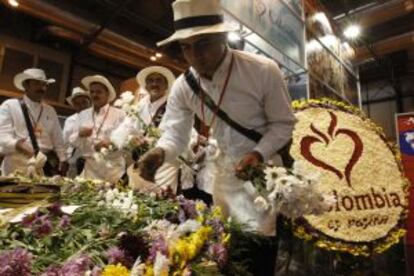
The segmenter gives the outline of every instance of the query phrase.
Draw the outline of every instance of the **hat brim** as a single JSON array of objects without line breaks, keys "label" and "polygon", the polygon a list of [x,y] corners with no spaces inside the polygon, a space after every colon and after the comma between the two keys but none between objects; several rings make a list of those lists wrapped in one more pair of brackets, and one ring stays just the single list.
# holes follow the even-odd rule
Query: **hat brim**
[{"label": "hat brim", "polygon": [[66,98],[66,100],[69,104],[69,105],[73,107],[73,100],[77,97],[84,96],[90,99],[91,99],[91,97],[89,93],[87,92],[79,92],[75,94],[74,94],[69,97]]},{"label": "hat brim", "polygon": [[22,73],[18,73],[14,78],[14,84],[16,88],[22,91],[24,91],[25,90],[23,86],[24,81],[29,80],[35,80],[44,82],[48,84],[50,84],[55,83],[55,79],[39,79],[32,76],[28,74]]},{"label": "hat brim", "polygon": [[146,84],[146,79],[150,74],[154,73],[158,73],[162,75],[167,79],[168,85],[168,93],[171,88],[175,80],[175,77],[173,73],[168,69],[164,67],[160,66],[151,66],[143,69],[137,74],[136,79],[140,87],[145,88]]},{"label": "hat brim", "polygon": [[89,90],[91,84],[94,83],[99,83],[103,85],[108,89],[109,95],[109,102],[111,102],[116,99],[117,95],[115,90],[112,84],[105,78],[101,76],[90,76],[83,78],[81,81],[82,84]]},{"label": "hat brim", "polygon": [[181,40],[189,38],[195,36],[204,34],[215,33],[223,33],[227,32],[236,31],[237,29],[236,27],[225,23],[219,23],[219,24],[208,26],[195,27],[179,30],[174,33],[169,37],[168,38],[157,43],[157,46],[163,46],[172,43],[172,42]]}]

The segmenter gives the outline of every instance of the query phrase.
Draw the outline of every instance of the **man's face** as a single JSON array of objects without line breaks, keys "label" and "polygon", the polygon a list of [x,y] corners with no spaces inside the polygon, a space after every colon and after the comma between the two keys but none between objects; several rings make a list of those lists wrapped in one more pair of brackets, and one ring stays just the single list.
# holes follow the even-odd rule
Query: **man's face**
[{"label": "man's face", "polygon": [[94,107],[100,108],[107,104],[109,101],[109,92],[105,85],[104,85],[100,83],[92,83],[89,88],[90,92],[90,93]]},{"label": "man's face", "polygon": [[146,84],[145,89],[149,92],[151,100],[152,101],[159,99],[165,95],[168,88],[168,82],[167,80],[162,74],[158,73],[150,73],[145,80]]},{"label": "man's face", "polygon": [[28,80],[24,81],[23,86],[25,90],[26,95],[32,100],[38,102],[40,102],[44,97],[47,90],[47,83],[43,81],[33,80]]},{"label": "man's face", "polygon": [[219,64],[222,58],[226,48],[226,42],[225,35],[221,33],[216,34],[208,34],[191,37],[187,39],[181,40],[179,42],[181,48],[184,56],[188,63],[195,68],[197,72],[203,75],[206,74],[213,74],[215,70]]},{"label": "man's face", "polygon": [[89,97],[85,96],[78,96],[72,99],[73,108],[74,107],[77,113],[88,108],[91,106],[91,101]]}]

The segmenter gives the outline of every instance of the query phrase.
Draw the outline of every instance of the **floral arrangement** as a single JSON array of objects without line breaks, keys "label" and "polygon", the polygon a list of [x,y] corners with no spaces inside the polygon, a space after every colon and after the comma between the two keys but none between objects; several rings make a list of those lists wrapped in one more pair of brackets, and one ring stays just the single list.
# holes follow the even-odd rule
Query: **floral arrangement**
[{"label": "floral arrangement", "polygon": [[289,218],[294,219],[307,215],[318,215],[330,209],[336,200],[331,195],[322,193],[318,190],[319,182],[319,174],[314,172],[308,173],[303,167],[300,162],[295,162],[292,169],[267,165],[264,169],[252,173],[254,179],[246,184],[252,184],[258,193],[254,201],[255,205],[258,210],[266,211],[271,207],[275,212],[280,213]]},{"label": "floral arrangement", "polygon": [[336,202],[329,211],[319,216],[305,216],[295,221],[294,231],[296,235],[303,239],[315,241],[316,246],[330,250],[346,252],[356,256],[368,256],[381,253],[387,250],[394,244],[398,243],[405,234],[404,224],[407,216],[408,194],[409,183],[402,173],[402,167],[396,147],[388,142],[383,130],[368,118],[358,109],[347,104],[329,99],[313,99],[306,101],[296,101],[292,103],[298,120],[293,133],[293,141],[290,153],[295,160],[301,161],[307,169],[319,172],[320,176],[320,191],[334,195]]},{"label": "floral arrangement", "polygon": [[135,97],[132,92],[127,91],[121,94],[120,98],[115,101],[114,106],[115,106],[123,110],[127,115],[127,117],[122,124],[122,125],[115,130],[111,137],[112,144],[108,147],[105,147],[95,154],[94,159],[105,159],[109,155],[121,150],[124,154],[131,153],[136,157],[140,156],[153,147],[160,136],[159,130],[153,126],[145,124],[139,114],[139,107],[134,103]]},{"label": "floral arrangement", "polygon": [[0,275],[42,275],[46,276],[57,275],[104,275],[220,275],[234,265],[229,260],[230,232],[230,223],[224,221],[219,208],[210,209],[204,203],[187,200],[182,197],[175,197],[166,190],[163,195],[150,196],[136,195],[131,191],[121,190],[108,183],[79,179],[77,181],[62,179],[63,185],[60,201],[33,208],[19,220],[12,220],[0,229]]}]

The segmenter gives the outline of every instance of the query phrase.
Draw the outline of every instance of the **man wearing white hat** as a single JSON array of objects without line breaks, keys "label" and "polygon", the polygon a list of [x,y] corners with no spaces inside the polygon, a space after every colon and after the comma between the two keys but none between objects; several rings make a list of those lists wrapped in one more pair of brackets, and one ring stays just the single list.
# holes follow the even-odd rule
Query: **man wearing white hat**
[{"label": "man wearing white hat", "polygon": [[[232,28],[223,23],[219,0],[178,0],[173,3],[175,33],[157,45],[163,45],[178,41],[186,61],[191,65],[186,73],[178,77],[171,90],[165,115],[160,127],[163,132],[156,148],[147,153],[140,162],[141,175],[148,179],[152,179],[157,167],[180,154],[187,146],[195,115],[212,130],[209,134],[217,140],[221,154],[216,161],[216,172],[213,187],[213,203],[220,206],[224,214],[230,216],[247,225],[249,229],[270,237],[275,237],[276,214],[270,210],[264,211],[256,209],[253,202],[254,197],[246,187],[243,179],[247,179],[247,168],[256,167],[266,160],[280,161],[279,153],[291,139],[295,119],[290,104],[290,98],[280,70],[275,62],[267,58],[253,54],[229,49],[227,45],[227,34]],[[275,261],[276,249],[272,244],[273,238],[269,238],[258,250],[250,249],[250,257],[255,258],[251,268],[253,275],[273,275]]]},{"label": "man wearing white hat", "polygon": [[84,161],[79,155],[79,151],[75,148],[70,145],[69,138],[76,130],[79,122],[79,113],[84,110],[91,106],[91,98],[89,92],[79,87],[73,88],[71,96],[66,99],[70,106],[74,108],[76,112],[65,120],[63,131],[63,135],[64,141],[67,146],[67,155],[69,166],[68,177],[74,177],[80,173],[83,169]]},{"label": "man wearing white hat", "polygon": [[[165,112],[166,108],[168,94],[175,80],[175,76],[169,69],[161,66],[151,66],[141,70],[136,77],[138,83],[141,91],[145,92],[146,96],[141,99],[138,104],[138,108],[139,114],[143,121],[147,125],[151,125],[157,128]],[[170,163],[166,163],[157,171],[156,181],[157,187],[165,187],[169,186],[174,192],[177,189],[179,164],[175,161]],[[128,168],[127,172],[129,179],[129,185],[135,189],[143,191],[153,188],[153,184],[145,181],[139,176],[139,170],[138,172],[133,164]],[[140,157],[133,154],[133,158],[135,161]],[[125,125],[120,125],[119,128],[125,128]],[[127,124],[130,122],[126,120],[123,124]]]},{"label": "man wearing white hat", "polygon": [[116,93],[114,88],[107,78],[100,75],[84,77],[81,82],[86,89],[90,92],[93,106],[80,112],[76,131],[70,136],[69,140],[72,146],[78,148],[80,153],[85,159],[85,166],[81,175],[86,178],[98,179],[114,183],[118,181],[125,172],[125,160],[120,152],[111,153],[104,159],[96,158],[95,153],[99,152],[103,149],[111,146],[110,137],[115,128],[122,123],[125,117],[125,112],[109,104],[116,98]]},{"label": "man wearing white hat", "polygon": [[7,175],[16,171],[26,173],[29,161],[32,157],[36,157],[37,163],[41,163],[39,167],[41,175],[43,167],[45,175],[52,175],[64,170],[66,158],[66,152],[61,129],[56,112],[54,108],[42,102],[46,92],[48,85],[54,83],[55,79],[47,79],[45,73],[42,69],[34,68],[30,68],[25,70],[14,77],[14,84],[20,90],[26,92],[22,99],[10,99],[5,101],[0,108],[0,154],[5,156],[2,165],[2,174]]}]

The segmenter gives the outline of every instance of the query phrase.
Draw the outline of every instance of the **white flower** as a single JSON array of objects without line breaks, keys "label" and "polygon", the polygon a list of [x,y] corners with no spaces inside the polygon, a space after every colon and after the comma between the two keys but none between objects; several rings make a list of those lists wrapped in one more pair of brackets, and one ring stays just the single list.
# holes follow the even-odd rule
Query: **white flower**
[{"label": "white flower", "polygon": [[109,149],[105,147],[103,147],[102,149],[101,147],[100,153],[105,156],[108,155],[109,151]]},{"label": "white flower", "polygon": [[120,97],[121,97],[122,101],[125,103],[131,104],[134,101],[135,97],[133,93],[134,92],[128,91],[126,91],[122,93]]},{"label": "white flower", "polygon": [[114,103],[113,105],[116,107],[121,107],[123,105],[123,101],[121,99],[117,99]]},{"label": "white flower", "polygon": [[188,220],[179,225],[176,231],[177,231],[180,236],[197,231],[201,226],[202,225],[198,222],[194,220]]},{"label": "white flower", "polygon": [[293,165],[293,168],[292,173],[296,175],[305,175],[306,173],[305,168],[303,162],[299,161],[295,161]]},{"label": "white flower", "polygon": [[254,201],[255,207],[257,211],[262,212],[267,211],[269,209],[269,205],[265,198],[261,196],[258,196]]},{"label": "white flower", "polygon": [[169,267],[170,263],[167,257],[162,254],[159,252],[157,252],[156,258],[154,264],[154,276],[168,276],[169,274]]},{"label": "white flower", "polygon": [[145,268],[145,263],[142,263],[140,257],[138,257],[135,262],[131,270],[131,276],[144,276]]},{"label": "white flower", "polygon": [[265,168],[264,173],[265,173],[266,187],[267,191],[269,191],[273,190],[275,185],[275,181],[280,177],[286,176],[287,175],[287,171],[285,168],[281,167],[273,167],[269,166]]}]

